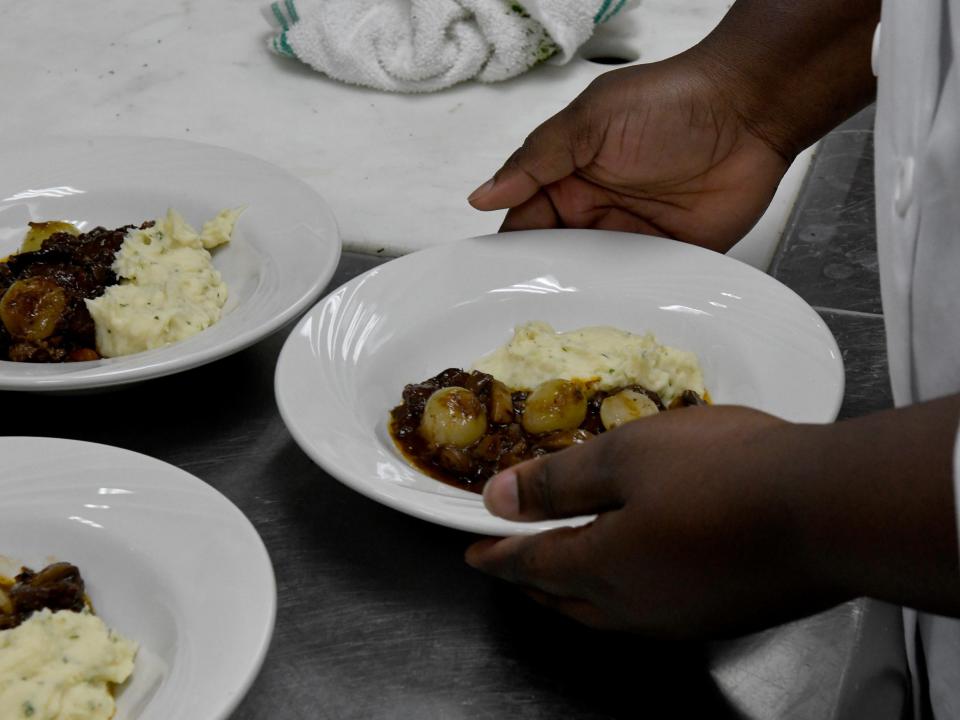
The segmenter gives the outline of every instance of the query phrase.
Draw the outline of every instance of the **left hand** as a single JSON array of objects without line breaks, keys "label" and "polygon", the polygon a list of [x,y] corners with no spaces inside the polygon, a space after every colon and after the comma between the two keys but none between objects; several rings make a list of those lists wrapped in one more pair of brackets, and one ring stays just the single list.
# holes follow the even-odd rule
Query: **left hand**
[{"label": "left hand", "polygon": [[785,156],[763,136],[755,134],[758,124],[747,121],[735,100],[744,83],[715,80],[716,58],[694,51],[665,61],[628,67],[602,74],[571,104],[536,128],[493,178],[470,196],[471,205],[482,210],[509,208],[500,231],[556,227],[590,228],[660,235],[725,252],[749,230],[768,205],[792,157]]},{"label": "left hand", "polygon": [[716,406],[674,410],[630,423],[580,445],[515,466],[489,480],[483,497],[490,512],[508,519],[528,521],[598,513],[598,518],[584,527],[555,529],[535,535],[483,540],[469,547],[465,560],[478,569],[523,586],[534,599],[588,625],[665,636],[715,636],[757,628],[807,614],[845,599],[821,564],[815,574],[804,557],[783,481],[795,484],[798,470],[782,460],[805,452],[800,427],[748,408]]}]

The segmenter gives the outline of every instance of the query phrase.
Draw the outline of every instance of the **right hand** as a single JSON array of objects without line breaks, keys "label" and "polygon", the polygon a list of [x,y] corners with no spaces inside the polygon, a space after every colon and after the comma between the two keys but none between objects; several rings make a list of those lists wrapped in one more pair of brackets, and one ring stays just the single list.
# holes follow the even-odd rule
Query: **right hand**
[{"label": "right hand", "polygon": [[[809,561],[792,488],[800,484],[780,470],[785,458],[796,468],[795,450],[807,450],[813,431],[746,407],[714,406],[678,409],[629,423],[579,445],[513,466],[490,479],[484,490],[484,504],[492,514],[514,521],[537,521],[598,513],[597,519],[586,525],[512,537],[481,540],[470,547],[465,558],[474,567],[526,589],[534,599],[591,626],[668,637],[719,637],[756,629],[822,609],[849,596],[820,565]],[[817,555],[817,561],[826,565],[830,557]]]},{"label": "right hand", "polygon": [[667,236],[720,251],[727,251],[752,227],[769,203],[791,160],[755,131],[735,106],[736,88],[729,88],[702,68],[708,63],[688,53],[662,62],[628,67],[601,75],[567,107],[535,129],[489,182],[470,195],[470,203],[479,210],[509,209],[500,231],[560,227],[607,229]]}]

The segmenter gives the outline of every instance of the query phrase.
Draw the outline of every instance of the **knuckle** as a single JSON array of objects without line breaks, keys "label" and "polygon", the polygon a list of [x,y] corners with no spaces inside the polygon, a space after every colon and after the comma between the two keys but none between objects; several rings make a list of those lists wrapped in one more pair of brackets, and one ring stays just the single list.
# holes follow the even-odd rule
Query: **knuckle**
[{"label": "knuckle", "polygon": [[525,489],[527,492],[520,491],[520,507],[521,513],[531,512],[536,515],[551,518],[556,517],[555,498],[551,481],[550,462],[545,459],[535,463],[532,474],[528,477]]},{"label": "knuckle", "polygon": [[534,536],[525,543],[517,554],[515,560],[516,564],[514,569],[520,582],[531,587],[536,587],[545,591],[555,591],[558,580],[558,575],[564,575],[563,564],[558,553],[557,533],[563,531],[552,531]]},{"label": "knuckle", "polygon": [[544,514],[550,518],[554,518],[558,517],[558,510],[556,506],[554,486],[550,481],[549,473],[545,469],[541,476],[541,494]]},{"label": "knuckle", "polygon": [[535,584],[537,580],[543,576],[547,564],[544,559],[541,545],[537,543],[531,543],[525,547],[524,552],[517,557],[518,565],[517,570],[521,573],[521,577],[525,580]]},{"label": "knuckle", "polygon": [[541,184],[539,165],[541,158],[534,143],[531,139],[534,136],[529,136],[521,147],[516,150],[507,160],[504,164],[503,169],[515,175],[522,175],[527,181],[537,185]]}]

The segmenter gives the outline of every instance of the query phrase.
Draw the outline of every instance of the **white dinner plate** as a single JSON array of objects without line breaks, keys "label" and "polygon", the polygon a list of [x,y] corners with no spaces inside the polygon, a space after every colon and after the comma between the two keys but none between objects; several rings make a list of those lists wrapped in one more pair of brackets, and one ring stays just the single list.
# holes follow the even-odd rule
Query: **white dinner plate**
[{"label": "white dinner plate", "polygon": [[98,225],[111,228],[158,218],[174,207],[197,229],[224,208],[243,206],[231,243],[213,251],[214,263],[227,285],[229,294],[222,319],[210,328],[186,340],[166,347],[127,356],[80,363],[31,364],[0,361],[0,390],[83,390],[139,381],[189,369],[243,349],[282,326],[317,299],[338,265],[341,243],[332,213],[313,189],[284,170],[249,155],[215,146],[163,138],[103,138],[49,138],[28,143],[0,143],[0,258],[18,249],[30,221],[69,220],[87,231]]},{"label": "white dinner plate", "polygon": [[275,579],[267,551],[252,524],[230,501],[204,482],[173,466],[137,453],[98,444],[47,438],[0,437],[0,456],[5,466],[0,481],[0,573],[9,575],[24,564],[36,570],[53,561],[69,561],[79,568],[95,610],[108,626],[140,644],[133,675],[119,693],[116,720],[225,719],[243,697],[260,668],[273,632],[276,603]]},{"label": "white dinner plate", "polygon": [[610,325],[636,333],[653,332],[660,342],[697,353],[714,403],[747,405],[796,421],[820,423],[834,420],[842,400],[844,381],[842,358],[832,334],[817,313],[789,289],[761,271],[712,251],[660,238],[599,231],[545,230],[504,234],[451,242],[399,258],[349,281],[312,308],[287,338],[278,362],[275,389],[281,415],[300,446],[332,476],[373,499],[414,516],[456,528],[493,535],[538,531],[560,523],[514,523],[495,518],[486,511],[479,495],[440,483],[409,466],[388,436],[389,410],[400,403],[403,385],[424,380],[449,367],[464,367],[509,340],[516,325],[542,319],[562,331],[590,325]]}]

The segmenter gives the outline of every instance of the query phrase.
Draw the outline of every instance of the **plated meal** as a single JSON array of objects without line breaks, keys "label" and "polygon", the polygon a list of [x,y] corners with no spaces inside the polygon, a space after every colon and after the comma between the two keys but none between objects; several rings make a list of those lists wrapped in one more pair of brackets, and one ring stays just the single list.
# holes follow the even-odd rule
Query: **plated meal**
[{"label": "plated meal", "polygon": [[[104,445],[48,438],[0,437],[4,468],[0,481],[0,575],[6,576],[0,598],[0,719],[55,718],[76,699],[99,706],[91,717],[102,720],[112,712],[103,687],[116,704],[115,720],[170,720],[175,717],[226,720],[240,702],[262,664],[273,632],[277,590],[269,556],[255,528],[239,509],[207,483],[171,465],[140,454]],[[93,679],[99,701],[87,694],[95,688],[83,681],[78,689],[63,689],[79,678]],[[12,682],[3,679],[3,667],[18,669]]]},{"label": "plated meal", "polygon": [[240,210],[223,210],[197,232],[172,208],[164,218],[109,230],[99,226],[86,233],[66,221],[31,222],[18,252],[0,261],[0,359],[27,362],[78,362],[125,355],[165,346],[190,337],[218,322],[227,297],[227,287],[213,264],[209,250],[229,242]]},{"label": "plated meal", "polygon": [[471,371],[452,367],[422,382],[409,384],[403,389],[402,402],[391,411],[389,432],[407,460],[432,477],[479,493],[490,476],[520,462],[581,443],[621,425],[679,407],[707,404],[702,372],[695,354],[659,344],[652,334],[638,335],[611,327],[597,326],[557,332],[548,323],[535,321],[517,327],[510,342],[475,363]]},{"label": "plated meal", "polygon": [[66,562],[55,562],[36,572],[24,566],[14,578],[0,577],[0,718],[33,718],[37,720],[109,720],[116,712],[115,687],[129,679],[134,669],[137,644],[108,627],[95,613],[78,567]]},{"label": "plated meal", "polygon": [[[312,188],[289,172],[247,154],[211,145],[163,138],[45,137],[31,142],[0,142],[0,259],[7,259],[0,273],[0,296],[19,280],[26,280],[6,299],[6,323],[0,321],[0,390],[55,392],[89,391],[144,381],[182,371],[228,356],[266,337],[307,308],[319,296],[336,269],[341,247],[336,221],[324,201]],[[188,278],[187,294],[219,288],[187,313],[172,309],[164,280],[163,290],[135,291],[133,276],[143,280],[158,259],[185,254],[184,248],[156,237],[164,224],[179,238],[187,225],[164,212],[173,207],[197,232],[187,231],[188,244],[208,245],[214,235],[201,227],[224,208],[244,208],[228,241],[211,249],[216,276],[188,261],[167,279]],[[60,221],[41,242],[45,247],[22,246],[30,223],[41,225],[49,221]],[[122,268],[111,255],[127,239],[130,254]],[[84,243],[76,238],[97,233],[83,253],[69,252]],[[137,321],[121,321],[121,311],[137,311]],[[40,297],[35,320],[25,306]],[[55,271],[46,260],[61,264]]]},{"label": "plated meal", "polygon": [[[654,407],[667,410],[690,389],[703,401],[750,406],[793,421],[817,423],[835,419],[843,393],[843,363],[834,339],[821,318],[800,297],[768,275],[724,255],[662,238],[593,230],[539,230],[452,241],[393,260],[349,281],[312,308],[290,333],[278,361],[275,384],[280,414],[299,446],[330,476],[380,503],[428,521],[476,533],[495,535],[526,533],[591,521],[589,517],[529,523],[510,522],[490,515],[476,491],[492,471],[530,453],[546,451],[607,430],[602,415],[640,416]],[[565,426],[523,426],[528,404],[542,383],[556,381],[542,392],[549,408],[556,398],[573,398],[556,406],[577,408]],[[433,403],[440,418],[460,417],[463,422],[448,436],[441,421],[423,435],[420,429],[429,399],[445,387],[464,388],[480,401],[453,390]],[[572,350],[577,334],[595,351],[610,337],[629,340],[620,360],[610,347],[591,354]],[[575,362],[566,376],[553,362],[559,355]],[[403,426],[404,439],[427,450],[424,456],[396,441]],[[628,357],[648,365],[626,371]],[[496,422],[502,409],[513,414],[513,421]]]}]

